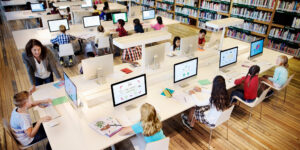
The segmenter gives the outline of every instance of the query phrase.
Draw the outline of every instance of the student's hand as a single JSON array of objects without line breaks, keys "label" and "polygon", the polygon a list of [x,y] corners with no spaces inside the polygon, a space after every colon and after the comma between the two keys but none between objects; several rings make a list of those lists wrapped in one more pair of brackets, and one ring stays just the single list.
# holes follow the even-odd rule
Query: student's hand
[{"label": "student's hand", "polygon": [[195,94],[195,91],[191,90],[189,91],[189,95]]},{"label": "student's hand", "polygon": [[32,95],[32,93],[36,91],[36,87],[37,86],[33,85],[29,92],[30,95]]},{"label": "student's hand", "polygon": [[43,122],[47,122],[51,120],[52,118],[50,116],[46,116],[39,119],[41,120],[38,120],[42,123]]},{"label": "student's hand", "polygon": [[196,92],[201,92],[201,88],[197,86],[196,86],[192,89]]}]

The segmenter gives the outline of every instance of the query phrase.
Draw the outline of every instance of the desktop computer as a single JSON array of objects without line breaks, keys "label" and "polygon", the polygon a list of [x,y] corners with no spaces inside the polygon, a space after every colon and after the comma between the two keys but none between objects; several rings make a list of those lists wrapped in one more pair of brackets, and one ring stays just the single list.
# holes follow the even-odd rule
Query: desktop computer
[{"label": "desktop computer", "polygon": [[250,52],[249,60],[252,60],[254,62],[256,61],[253,59],[261,55],[262,55],[263,51],[264,41],[264,39],[259,39],[261,40],[257,40],[252,42],[251,41]]},{"label": "desktop computer", "polygon": [[44,4],[42,3],[32,3],[31,6],[31,11],[34,12],[40,12],[45,11]]},{"label": "desktop computer", "polygon": [[105,83],[105,76],[106,76],[113,73],[113,54],[109,54],[109,55],[98,56],[93,58],[83,59],[82,61],[83,77],[88,80],[98,78],[99,84],[101,84]]},{"label": "desktop computer", "polygon": [[142,13],[142,19],[145,20],[154,19],[155,17],[155,10],[144,10]]},{"label": "desktop computer", "polygon": [[224,30],[216,30],[214,31],[213,31],[210,37],[210,40],[209,41],[205,43],[204,49],[215,50],[220,51],[223,49],[219,47],[220,45],[221,39],[223,35],[222,36],[222,31]]},{"label": "desktop computer", "polygon": [[[137,76],[126,80],[115,83],[111,85],[111,90],[113,102],[113,106],[116,107],[120,105],[125,103],[129,103],[131,101],[136,100],[136,99],[144,96],[147,95],[147,89],[146,78],[146,74],[142,74],[142,75]],[[136,107],[134,104],[129,104],[124,108],[128,111]]]},{"label": "desktop computer", "polygon": [[180,46],[180,51],[182,56],[192,57],[194,56],[194,52],[197,50],[198,46],[198,35],[194,35],[196,36],[192,36],[181,38],[180,43],[181,41]]},{"label": "desktop computer", "polygon": [[238,47],[232,47],[234,48],[225,49],[227,50],[220,51],[219,64],[219,68],[222,72],[226,73],[230,71],[228,70],[226,70],[225,67],[236,63],[237,61],[238,51]]},{"label": "desktop computer", "polygon": [[188,86],[187,82],[189,78],[196,76],[198,71],[198,59],[197,57],[189,60],[188,60],[175,64],[174,65],[174,69],[173,78],[174,84],[179,84],[180,87],[184,87]]},{"label": "desktop computer", "polygon": [[[84,28],[85,28],[94,27],[101,25],[100,18],[99,16],[86,16],[81,20],[83,20],[83,24]],[[90,31],[93,31],[93,29],[91,28]]]},{"label": "desktop computer", "polygon": [[113,25],[114,24],[116,24],[120,18],[121,19],[122,19],[126,22],[128,22],[127,13],[123,12],[125,13],[116,13],[112,14]]},{"label": "desktop computer", "polygon": [[69,29],[69,24],[67,19],[56,19],[54,20],[48,20],[48,25],[50,33],[51,32],[55,32],[59,31],[59,27],[60,25],[64,25],[68,31]]},{"label": "desktop computer", "polygon": [[158,69],[160,66],[160,62],[161,64],[164,60],[165,54],[166,49],[169,47],[170,43],[166,42],[168,43],[164,43],[157,45],[149,47],[146,48],[145,53],[145,58],[144,62],[145,66],[144,66],[145,68]]},{"label": "desktop computer", "polygon": [[78,99],[77,88],[76,86],[64,71],[64,81],[65,91],[68,96],[68,98],[71,102],[71,103],[74,108],[78,108],[80,105],[80,100]]}]

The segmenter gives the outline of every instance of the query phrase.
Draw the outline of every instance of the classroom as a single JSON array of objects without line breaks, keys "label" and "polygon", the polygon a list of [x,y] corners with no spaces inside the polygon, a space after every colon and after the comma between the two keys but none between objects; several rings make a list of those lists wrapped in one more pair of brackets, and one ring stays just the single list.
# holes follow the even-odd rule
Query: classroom
[{"label": "classroom", "polygon": [[0,150],[7,150],[134,150],[200,150],[204,149],[225,150],[259,150],[266,149],[294,150],[300,148],[300,6],[299,0],[0,0],[0,23]]}]

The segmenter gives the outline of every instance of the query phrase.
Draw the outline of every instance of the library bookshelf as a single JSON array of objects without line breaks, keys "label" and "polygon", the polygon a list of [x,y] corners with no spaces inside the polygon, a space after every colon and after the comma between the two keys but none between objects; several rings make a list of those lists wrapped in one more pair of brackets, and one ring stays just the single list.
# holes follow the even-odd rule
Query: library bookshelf
[{"label": "library bookshelf", "polygon": [[[133,0],[131,4],[133,6],[137,5],[142,6],[143,10],[155,9],[158,15],[177,20],[184,24],[187,24],[199,28],[203,28],[209,30],[205,25],[207,21],[232,17],[240,18],[245,20],[244,24],[240,26],[233,26],[226,29],[227,33],[224,35],[248,42],[263,38],[265,39],[264,46],[274,50],[289,54],[299,58],[300,54],[300,1],[290,0]],[[281,15],[285,15],[294,17],[294,21],[289,25],[280,24],[281,21],[274,23],[278,14]]]}]

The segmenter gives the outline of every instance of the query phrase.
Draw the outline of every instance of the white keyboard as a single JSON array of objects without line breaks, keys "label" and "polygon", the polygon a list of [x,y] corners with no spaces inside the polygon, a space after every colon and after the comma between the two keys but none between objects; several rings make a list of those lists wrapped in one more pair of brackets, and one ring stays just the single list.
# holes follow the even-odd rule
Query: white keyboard
[{"label": "white keyboard", "polygon": [[44,108],[45,114],[45,115],[49,116],[53,119],[60,117],[60,115],[54,107],[55,106],[49,105],[48,107]]}]

